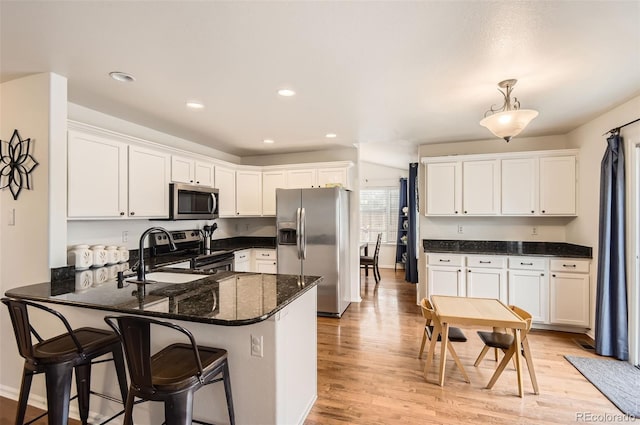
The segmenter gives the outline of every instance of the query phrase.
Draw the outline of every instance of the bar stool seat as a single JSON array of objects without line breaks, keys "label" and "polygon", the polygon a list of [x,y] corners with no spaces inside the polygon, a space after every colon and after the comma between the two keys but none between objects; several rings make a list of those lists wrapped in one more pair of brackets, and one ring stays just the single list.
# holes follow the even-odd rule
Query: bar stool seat
[{"label": "bar stool seat", "polygon": [[[6,298],[0,300],[8,307],[20,355],[25,359],[23,374],[16,416],[16,425],[23,425],[33,375],[44,372],[47,392],[48,420],[49,425],[66,425],[68,421],[72,373],[75,368],[80,418],[82,423],[87,425],[88,421],[91,374],[91,367],[93,360],[110,353],[114,362],[123,404],[127,397],[127,383],[124,359],[119,338],[115,333],[101,329],[85,327],[74,330],[63,316],[58,312],[42,305],[28,301]],[[44,340],[29,321],[28,308],[35,308],[54,315],[62,322],[68,332]],[[36,338],[37,343],[33,344],[32,336]]]},{"label": "bar stool seat", "polygon": [[[103,319],[121,338],[127,362],[131,383],[125,409],[124,425],[133,425],[133,408],[136,403],[135,397],[145,400],[164,402],[165,418],[166,425],[187,425],[204,422],[193,420],[193,405],[194,393],[205,385],[222,381],[224,385],[228,413],[231,425],[235,424],[230,378],[226,350],[198,345],[190,331],[173,323],[137,316],[108,316]],[[161,349],[153,355],[151,351],[151,325],[172,328],[187,337],[190,343],[175,343]]]}]

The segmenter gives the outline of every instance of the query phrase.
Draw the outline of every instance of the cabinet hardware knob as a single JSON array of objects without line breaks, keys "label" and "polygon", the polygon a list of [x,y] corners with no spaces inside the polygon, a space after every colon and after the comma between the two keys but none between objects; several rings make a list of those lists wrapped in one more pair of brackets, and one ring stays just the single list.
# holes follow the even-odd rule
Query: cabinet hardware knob
[{"label": "cabinet hardware knob", "polygon": [[198,184],[200,184],[200,182],[198,181],[195,182]]},{"label": "cabinet hardware knob", "polygon": [[544,273],[541,273],[541,276],[544,276]]},{"label": "cabinet hardware knob", "polygon": [[465,210],[464,213],[465,214],[469,213]]},{"label": "cabinet hardware knob", "polygon": [[545,210],[540,211],[543,213],[544,213],[547,211]]},{"label": "cabinet hardware knob", "polygon": [[532,215],[534,212],[534,210],[531,210]]},{"label": "cabinet hardware knob", "polygon": [[469,269],[466,271],[469,273],[471,273],[471,270]]},{"label": "cabinet hardware knob", "polygon": [[455,215],[456,214],[460,213],[458,211],[454,211]]},{"label": "cabinet hardware knob", "polygon": [[193,180],[190,180],[190,183],[193,183]]},{"label": "cabinet hardware knob", "polygon": [[125,214],[122,210],[120,213],[121,216],[124,216]]},{"label": "cabinet hardware knob", "polygon": [[130,215],[133,215],[131,216],[135,215],[135,212],[131,211],[133,212],[130,212]]},{"label": "cabinet hardware knob", "polygon": [[576,268],[576,264],[564,264],[561,266],[568,268]]},{"label": "cabinet hardware knob", "polygon": [[461,272],[460,268],[459,270],[458,268],[458,272]]},{"label": "cabinet hardware knob", "polygon": [[551,274],[553,275],[551,276],[555,278],[557,276],[555,274]]}]

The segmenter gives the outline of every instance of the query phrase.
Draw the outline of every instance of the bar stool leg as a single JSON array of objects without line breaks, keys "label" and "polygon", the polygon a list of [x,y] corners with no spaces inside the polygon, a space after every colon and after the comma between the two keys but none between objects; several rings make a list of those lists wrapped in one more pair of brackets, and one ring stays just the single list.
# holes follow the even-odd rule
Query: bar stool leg
[{"label": "bar stool leg", "polygon": [[115,367],[119,385],[123,403],[126,403],[127,398],[128,394],[128,385],[126,375],[126,367],[121,346],[118,344],[112,351],[112,355]]},{"label": "bar stool leg", "polygon": [[233,405],[231,386],[230,376],[229,371],[228,362],[225,361],[223,369],[223,381],[227,403],[228,413],[229,413],[230,425],[235,425],[235,417]]},{"label": "bar stool leg", "polygon": [[67,425],[68,421],[71,385],[73,366],[69,363],[61,363],[47,366],[45,373],[46,388],[47,394],[48,418],[48,425]]},{"label": "bar stool leg", "polygon": [[18,406],[15,423],[18,424],[23,424],[25,416],[32,379],[34,373],[25,366],[23,369],[23,374],[19,396]]},{"label": "bar stool leg", "polygon": [[193,403],[193,391],[186,391],[171,396],[164,402],[165,414],[165,421],[166,425],[192,425]]},{"label": "bar stool leg", "polygon": [[81,423],[84,425],[88,424],[89,403],[91,383],[91,361],[75,366],[76,378],[76,382],[78,398],[78,403]]},{"label": "bar stool leg", "polygon": [[132,419],[135,397],[134,392],[130,390],[126,399],[125,408],[125,413],[124,418],[123,425],[133,425],[133,417]]}]

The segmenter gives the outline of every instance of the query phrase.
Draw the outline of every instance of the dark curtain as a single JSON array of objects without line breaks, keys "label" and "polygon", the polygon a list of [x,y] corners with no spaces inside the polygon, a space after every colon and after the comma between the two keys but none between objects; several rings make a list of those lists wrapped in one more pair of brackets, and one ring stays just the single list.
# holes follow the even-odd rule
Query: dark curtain
[{"label": "dark curtain", "polygon": [[403,207],[407,206],[407,178],[400,178],[399,196],[399,200],[398,204],[399,206],[398,217],[398,228],[396,244],[396,264],[400,263],[404,264],[403,256],[406,250],[406,246],[403,242],[401,238],[405,234],[403,224],[405,220],[404,219]]},{"label": "dark curtain", "polygon": [[625,250],[625,181],[623,140],[617,132],[607,139],[608,145],[601,163],[599,242],[595,330],[596,342],[596,353],[605,356],[611,356],[621,360],[628,360],[628,325]]},{"label": "dark curtain", "polygon": [[407,184],[408,188],[407,192],[408,208],[408,219],[409,225],[407,235],[407,260],[405,266],[405,279],[407,282],[418,283],[418,254],[417,250],[418,242],[417,226],[418,216],[418,163],[411,163],[409,169],[409,176]]}]

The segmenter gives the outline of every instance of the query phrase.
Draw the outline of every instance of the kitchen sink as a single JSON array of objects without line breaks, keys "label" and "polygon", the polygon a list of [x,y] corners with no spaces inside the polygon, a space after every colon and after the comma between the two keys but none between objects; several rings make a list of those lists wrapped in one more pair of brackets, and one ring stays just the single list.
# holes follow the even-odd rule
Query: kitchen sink
[{"label": "kitchen sink", "polygon": [[153,272],[149,273],[146,273],[146,281],[153,281],[163,283],[186,283],[205,278],[207,277],[206,275],[198,274],[179,273],[165,272]]}]

